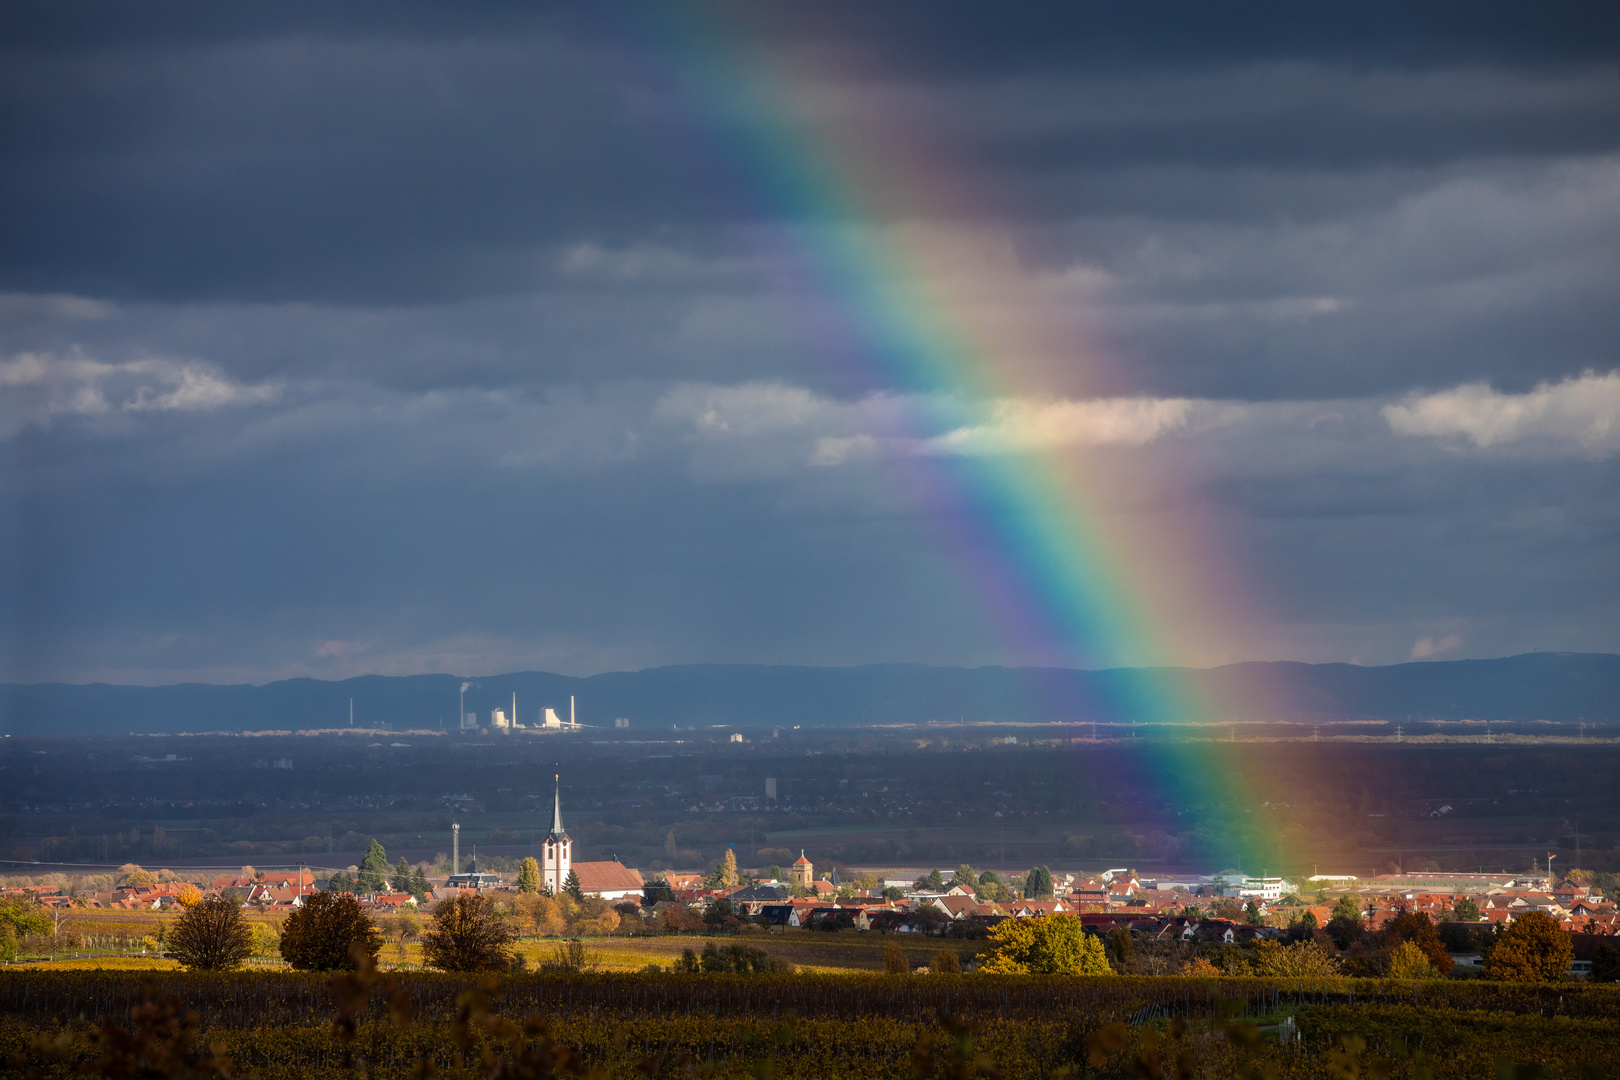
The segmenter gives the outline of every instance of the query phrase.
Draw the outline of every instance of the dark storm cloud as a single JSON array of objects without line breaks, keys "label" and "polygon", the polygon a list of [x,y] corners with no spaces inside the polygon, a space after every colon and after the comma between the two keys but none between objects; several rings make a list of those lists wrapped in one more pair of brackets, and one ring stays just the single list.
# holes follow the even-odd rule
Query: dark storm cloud
[{"label": "dark storm cloud", "polygon": [[[0,604],[0,677],[148,680],[540,667],[580,673],[677,661],[1025,661],[986,612],[982,567],[952,558],[940,508],[888,463],[1038,445],[1092,457],[1133,482],[1106,514],[1150,513],[1192,493],[1221,519],[1276,610],[1270,624],[1232,629],[1228,658],[1364,659],[1620,647],[1614,499],[1620,319],[1620,8],[1594,4],[945,4],[660,5],[12,4],[0,8]],[[759,103],[694,96],[691,68],[743,53],[795,78],[801,128],[771,116],[763,134],[800,140],[807,129],[914,138],[930,170],[877,184],[867,230],[910,230],[1000,275],[981,303],[1000,326],[1037,325],[1085,346],[1032,365],[1003,405],[1029,424],[952,431],[966,404],[889,381],[807,262],[806,212],[774,202],[742,146]]]},{"label": "dark storm cloud", "polygon": [[[534,253],[587,238],[622,243],[661,228],[701,228],[757,219],[766,211],[718,151],[716,127],[683,100],[673,74],[691,59],[651,12],[564,7],[526,15],[502,6],[369,8],[299,6],[232,13],[203,7],[70,7],[14,6],[7,17],[0,194],[9,208],[0,237],[0,288],[115,296],[407,301],[519,291],[544,283]],[[1431,165],[1461,156],[1590,153],[1617,145],[1611,21],[1583,7],[1514,15],[1512,7],[1470,9],[1467,19],[1371,7],[1349,15],[1190,4],[1101,9],[1065,6],[990,19],[977,6],[781,8],[755,30],[768,50],[860,45],[866,66],[830,64],[829,80],[897,82],[921,119],[948,137],[964,171],[986,170],[1003,213],[1071,215],[1086,207],[1066,191],[1091,171],[1150,165],[1336,169]],[[725,11],[711,16],[719,34],[745,19]],[[861,96],[861,108],[886,108],[879,86]]]}]

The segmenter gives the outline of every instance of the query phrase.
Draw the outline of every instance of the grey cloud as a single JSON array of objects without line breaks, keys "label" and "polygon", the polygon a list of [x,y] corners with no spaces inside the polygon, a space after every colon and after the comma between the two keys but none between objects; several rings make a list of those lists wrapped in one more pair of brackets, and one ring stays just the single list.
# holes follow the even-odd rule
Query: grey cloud
[{"label": "grey cloud", "polygon": [[[681,660],[1019,662],[1029,656],[986,617],[984,566],[952,545],[976,512],[949,471],[1034,447],[1085,461],[1099,478],[1098,512],[1177,524],[1192,505],[1272,616],[1230,620],[1226,657],[1395,660],[1459,637],[1447,657],[1546,648],[1620,649],[1611,382],[1617,322],[1617,12],[1598,5],[1381,5],[1065,4],[996,12],[965,4],[716,5],[694,15],[593,5],[10,5],[0,16],[0,591],[0,676],[227,677],[536,666],[580,672]],[[687,93],[686,67],[736,43],[798,75],[807,119],[910,159],[862,158],[878,179],[865,220],[829,220],[778,198],[732,115]],[[917,253],[915,283],[966,329],[989,402],[886,361],[841,289],[847,267],[816,263],[827,228]]]},{"label": "grey cloud", "polygon": [[[1081,344],[1002,373],[1016,390],[1033,393],[1312,399],[1452,386],[1482,377],[1507,391],[1609,364],[1620,275],[1614,159],[1491,166],[1404,184],[1382,201],[1334,215],[1255,222],[1121,215],[1087,216],[1055,229],[945,222],[931,226],[939,253],[923,271],[990,259],[994,274],[966,286],[994,326],[1046,328]],[[144,353],[205,357],[242,383],[328,378],[370,381],[393,389],[524,387],[634,379],[723,382],[778,379],[854,397],[884,386],[887,376],[867,355],[860,327],[793,268],[783,253],[803,245],[798,230],[757,228],[731,234],[728,244],[579,245],[547,254],[546,286],[526,294],[407,306],[227,303],[125,304],[74,298],[92,320],[58,310],[67,302],[11,295],[0,351],[62,353],[79,346],[107,360],[128,361]],[[1344,179],[1300,177],[1284,187],[1342,186]]]},{"label": "grey cloud", "polygon": [[[382,393],[365,385],[288,386],[283,401],[243,413],[148,414],[108,452],[65,425],[27,432],[5,444],[6,474],[5,565],[30,571],[6,584],[8,671],[20,679],[147,672],[147,678],[401,670],[483,654],[531,666],[580,671],[709,658],[847,663],[876,658],[971,662],[1015,662],[1020,656],[978,612],[969,568],[954,563],[933,519],[938,507],[879,457],[832,466],[812,460],[821,438],[916,429],[919,416],[945,426],[965,408],[884,397],[846,402],[785,384],[622,386],[541,396],[485,391]],[[1471,655],[1535,633],[1544,647],[1612,647],[1614,510],[1612,458],[1582,463],[1489,451],[1465,454],[1390,430],[1377,400],[1315,403],[1191,403],[1187,421],[1136,446],[1074,446],[1119,483],[1103,513],[1157,513],[1190,499],[1205,501],[1258,564],[1281,612],[1275,621],[1230,631],[1229,648],[1279,656],[1403,659],[1417,638],[1463,632]]]},{"label": "grey cloud", "polygon": [[[680,88],[681,45],[628,18],[512,18],[471,8],[459,33],[438,17],[403,17],[361,34],[355,13],[328,19],[293,7],[283,17],[246,20],[209,32],[159,18],[121,47],[88,30],[81,49],[41,31],[56,47],[30,47],[26,25],[15,37],[0,83],[8,108],[0,194],[13,209],[1,226],[0,284],[13,289],[130,297],[420,302],[543,289],[552,248],[645,243],[667,227],[698,234],[794,212],[771,204],[727,142],[737,137]],[[1556,18],[1495,36],[1500,50],[1439,51],[1426,63],[1361,55],[1305,33],[1258,51],[1230,50],[1217,65],[1155,62],[1149,50],[1129,64],[1075,60],[1055,72],[1036,55],[1047,14],[998,28],[1027,48],[1024,71],[947,74],[929,66],[891,85],[915,36],[890,27],[872,43],[873,71],[827,62],[817,76],[839,119],[936,131],[943,167],[984,201],[978,212],[1046,220],[1087,213],[1088,173],[1182,165],[1204,170],[1338,171],[1441,166],[1474,157],[1587,155],[1617,148],[1612,66],[1573,47],[1561,63],[1526,68],[1503,60]],[[1133,33],[1150,44],[1198,18],[1181,10],[1182,23],[1143,18]],[[887,210],[898,215],[933,210],[914,186]],[[1199,201],[1200,176],[1178,183],[1178,201]],[[1425,32],[1408,17],[1383,32]],[[958,14],[940,18],[965,37]],[[828,28],[861,15],[827,16]]]}]

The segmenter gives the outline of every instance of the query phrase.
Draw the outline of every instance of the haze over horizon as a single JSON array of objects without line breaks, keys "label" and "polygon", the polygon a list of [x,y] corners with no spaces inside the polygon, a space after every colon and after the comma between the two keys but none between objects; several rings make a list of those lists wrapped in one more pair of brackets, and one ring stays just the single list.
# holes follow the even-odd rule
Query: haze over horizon
[{"label": "haze over horizon", "polygon": [[[1620,653],[1620,170],[1619,15],[1586,5],[1478,5],[1459,23],[1445,10],[1372,3],[1351,11],[1166,3],[988,13],[976,5],[633,6],[109,4],[0,10],[0,682],[264,682],[293,676],[544,671],[576,676],[688,663],[1210,667],[1248,659],[1383,664],[1543,652]],[[921,341],[939,355],[923,364],[895,344]]]}]

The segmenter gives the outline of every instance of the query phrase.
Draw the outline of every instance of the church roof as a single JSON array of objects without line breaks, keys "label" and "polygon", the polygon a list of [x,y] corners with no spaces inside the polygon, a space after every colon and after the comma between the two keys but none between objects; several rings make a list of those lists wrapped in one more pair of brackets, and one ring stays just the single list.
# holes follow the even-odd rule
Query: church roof
[{"label": "church roof", "polygon": [[578,878],[581,890],[586,893],[613,892],[627,890],[640,890],[645,886],[640,872],[615,861],[598,862],[572,862],[571,868]]},{"label": "church roof", "polygon": [[807,859],[801,850],[801,855],[792,865],[796,866],[803,865],[811,865],[810,860]]}]

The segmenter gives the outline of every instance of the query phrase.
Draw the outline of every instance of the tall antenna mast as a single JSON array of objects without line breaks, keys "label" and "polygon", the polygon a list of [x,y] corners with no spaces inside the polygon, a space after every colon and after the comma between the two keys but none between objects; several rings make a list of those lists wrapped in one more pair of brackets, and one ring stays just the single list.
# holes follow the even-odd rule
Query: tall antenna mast
[{"label": "tall antenna mast", "polygon": [[452,875],[459,874],[459,823],[452,822]]}]

